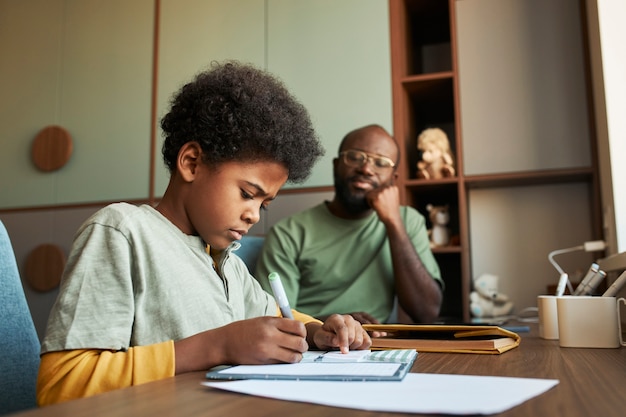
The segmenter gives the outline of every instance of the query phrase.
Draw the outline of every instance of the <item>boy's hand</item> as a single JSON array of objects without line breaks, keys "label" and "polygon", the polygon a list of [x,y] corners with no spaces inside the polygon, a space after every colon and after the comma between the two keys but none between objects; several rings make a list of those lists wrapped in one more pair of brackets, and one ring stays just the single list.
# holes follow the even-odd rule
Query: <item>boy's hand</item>
[{"label": "boy's hand", "polygon": [[233,322],[224,326],[206,331],[175,342],[174,348],[175,354],[175,374],[192,371],[205,370],[218,365],[233,364],[252,364],[295,363],[301,361],[303,352],[308,350],[309,346],[306,339],[307,330],[302,322],[267,316]]},{"label": "boy's hand", "polygon": [[309,346],[306,340],[306,329],[302,322],[275,317],[260,317],[236,322],[227,325],[230,343],[228,355],[229,359],[228,363],[245,364],[291,363],[299,362],[302,358],[302,353],[308,350]]},{"label": "boy's hand", "polygon": [[345,315],[333,314],[321,325],[314,323],[307,325],[308,329],[313,332],[313,342],[318,349],[334,349],[338,348],[343,353],[347,353],[350,349],[354,350],[369,349],[371,345],[371,340],[368,334],[363,329],[359,322],[349,315]]}]

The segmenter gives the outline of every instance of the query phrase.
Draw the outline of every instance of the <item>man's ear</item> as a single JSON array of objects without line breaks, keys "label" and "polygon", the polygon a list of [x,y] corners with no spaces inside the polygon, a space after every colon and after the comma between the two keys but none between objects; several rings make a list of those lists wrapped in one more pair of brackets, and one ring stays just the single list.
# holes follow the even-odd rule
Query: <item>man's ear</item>
[{"label": "man's ear", "polygon": [[182,179],[186,182],[192,182],[195,178],[199,165],[202,164],[202,150],[200,146],[197,142],[188,142],[183,145],[179,151],[177,161],[177,169]]}]

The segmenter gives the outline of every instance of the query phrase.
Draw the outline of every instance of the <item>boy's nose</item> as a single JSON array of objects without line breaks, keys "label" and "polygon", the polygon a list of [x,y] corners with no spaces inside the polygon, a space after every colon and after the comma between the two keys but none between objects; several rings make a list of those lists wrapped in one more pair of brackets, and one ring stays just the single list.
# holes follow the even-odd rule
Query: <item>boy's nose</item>
[{"label": "boy's nose", "polygon": [[260,209],[256,208],[258,209],[251,209],[247,211],[244,215],[244,219],[250,224],[254,225],[260,221]]}]

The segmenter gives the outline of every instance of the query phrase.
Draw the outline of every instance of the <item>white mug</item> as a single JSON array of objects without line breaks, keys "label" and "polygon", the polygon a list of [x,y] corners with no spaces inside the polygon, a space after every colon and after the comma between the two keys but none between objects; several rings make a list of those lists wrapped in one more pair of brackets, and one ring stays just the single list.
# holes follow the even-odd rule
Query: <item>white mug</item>
[{"label": "white mug", "polygon": [[564,296],[556,298],[557,307],[559,342],[560,347],[607,348],[616,348],[621,345],[626,347],[626,343],[622,338],[620,314],[621,303],[626,305],[626,299],[613,297],[591,296]]},{"label": "white mug", "polygon": [[559,339],[559,333],[557,315],[557,296],[551,295],[539,295],[537,299],[539,326],[539,336],[544,339],[549,339],[554,340]]}]

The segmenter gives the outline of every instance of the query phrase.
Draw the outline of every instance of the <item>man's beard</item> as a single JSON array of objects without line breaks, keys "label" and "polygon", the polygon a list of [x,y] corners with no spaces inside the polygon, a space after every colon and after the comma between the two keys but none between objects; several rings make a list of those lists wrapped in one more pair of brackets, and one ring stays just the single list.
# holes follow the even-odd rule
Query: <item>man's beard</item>
[{"label": "man's beard", "polygon": [[348,184],[348,181],[343,181],[335,175],[334,181],[335,185],[336,196],[346,210],[352,213],[362,213],[370,210],[371,208],[365,196],[365,191],[358,194],[354,194]]}]

